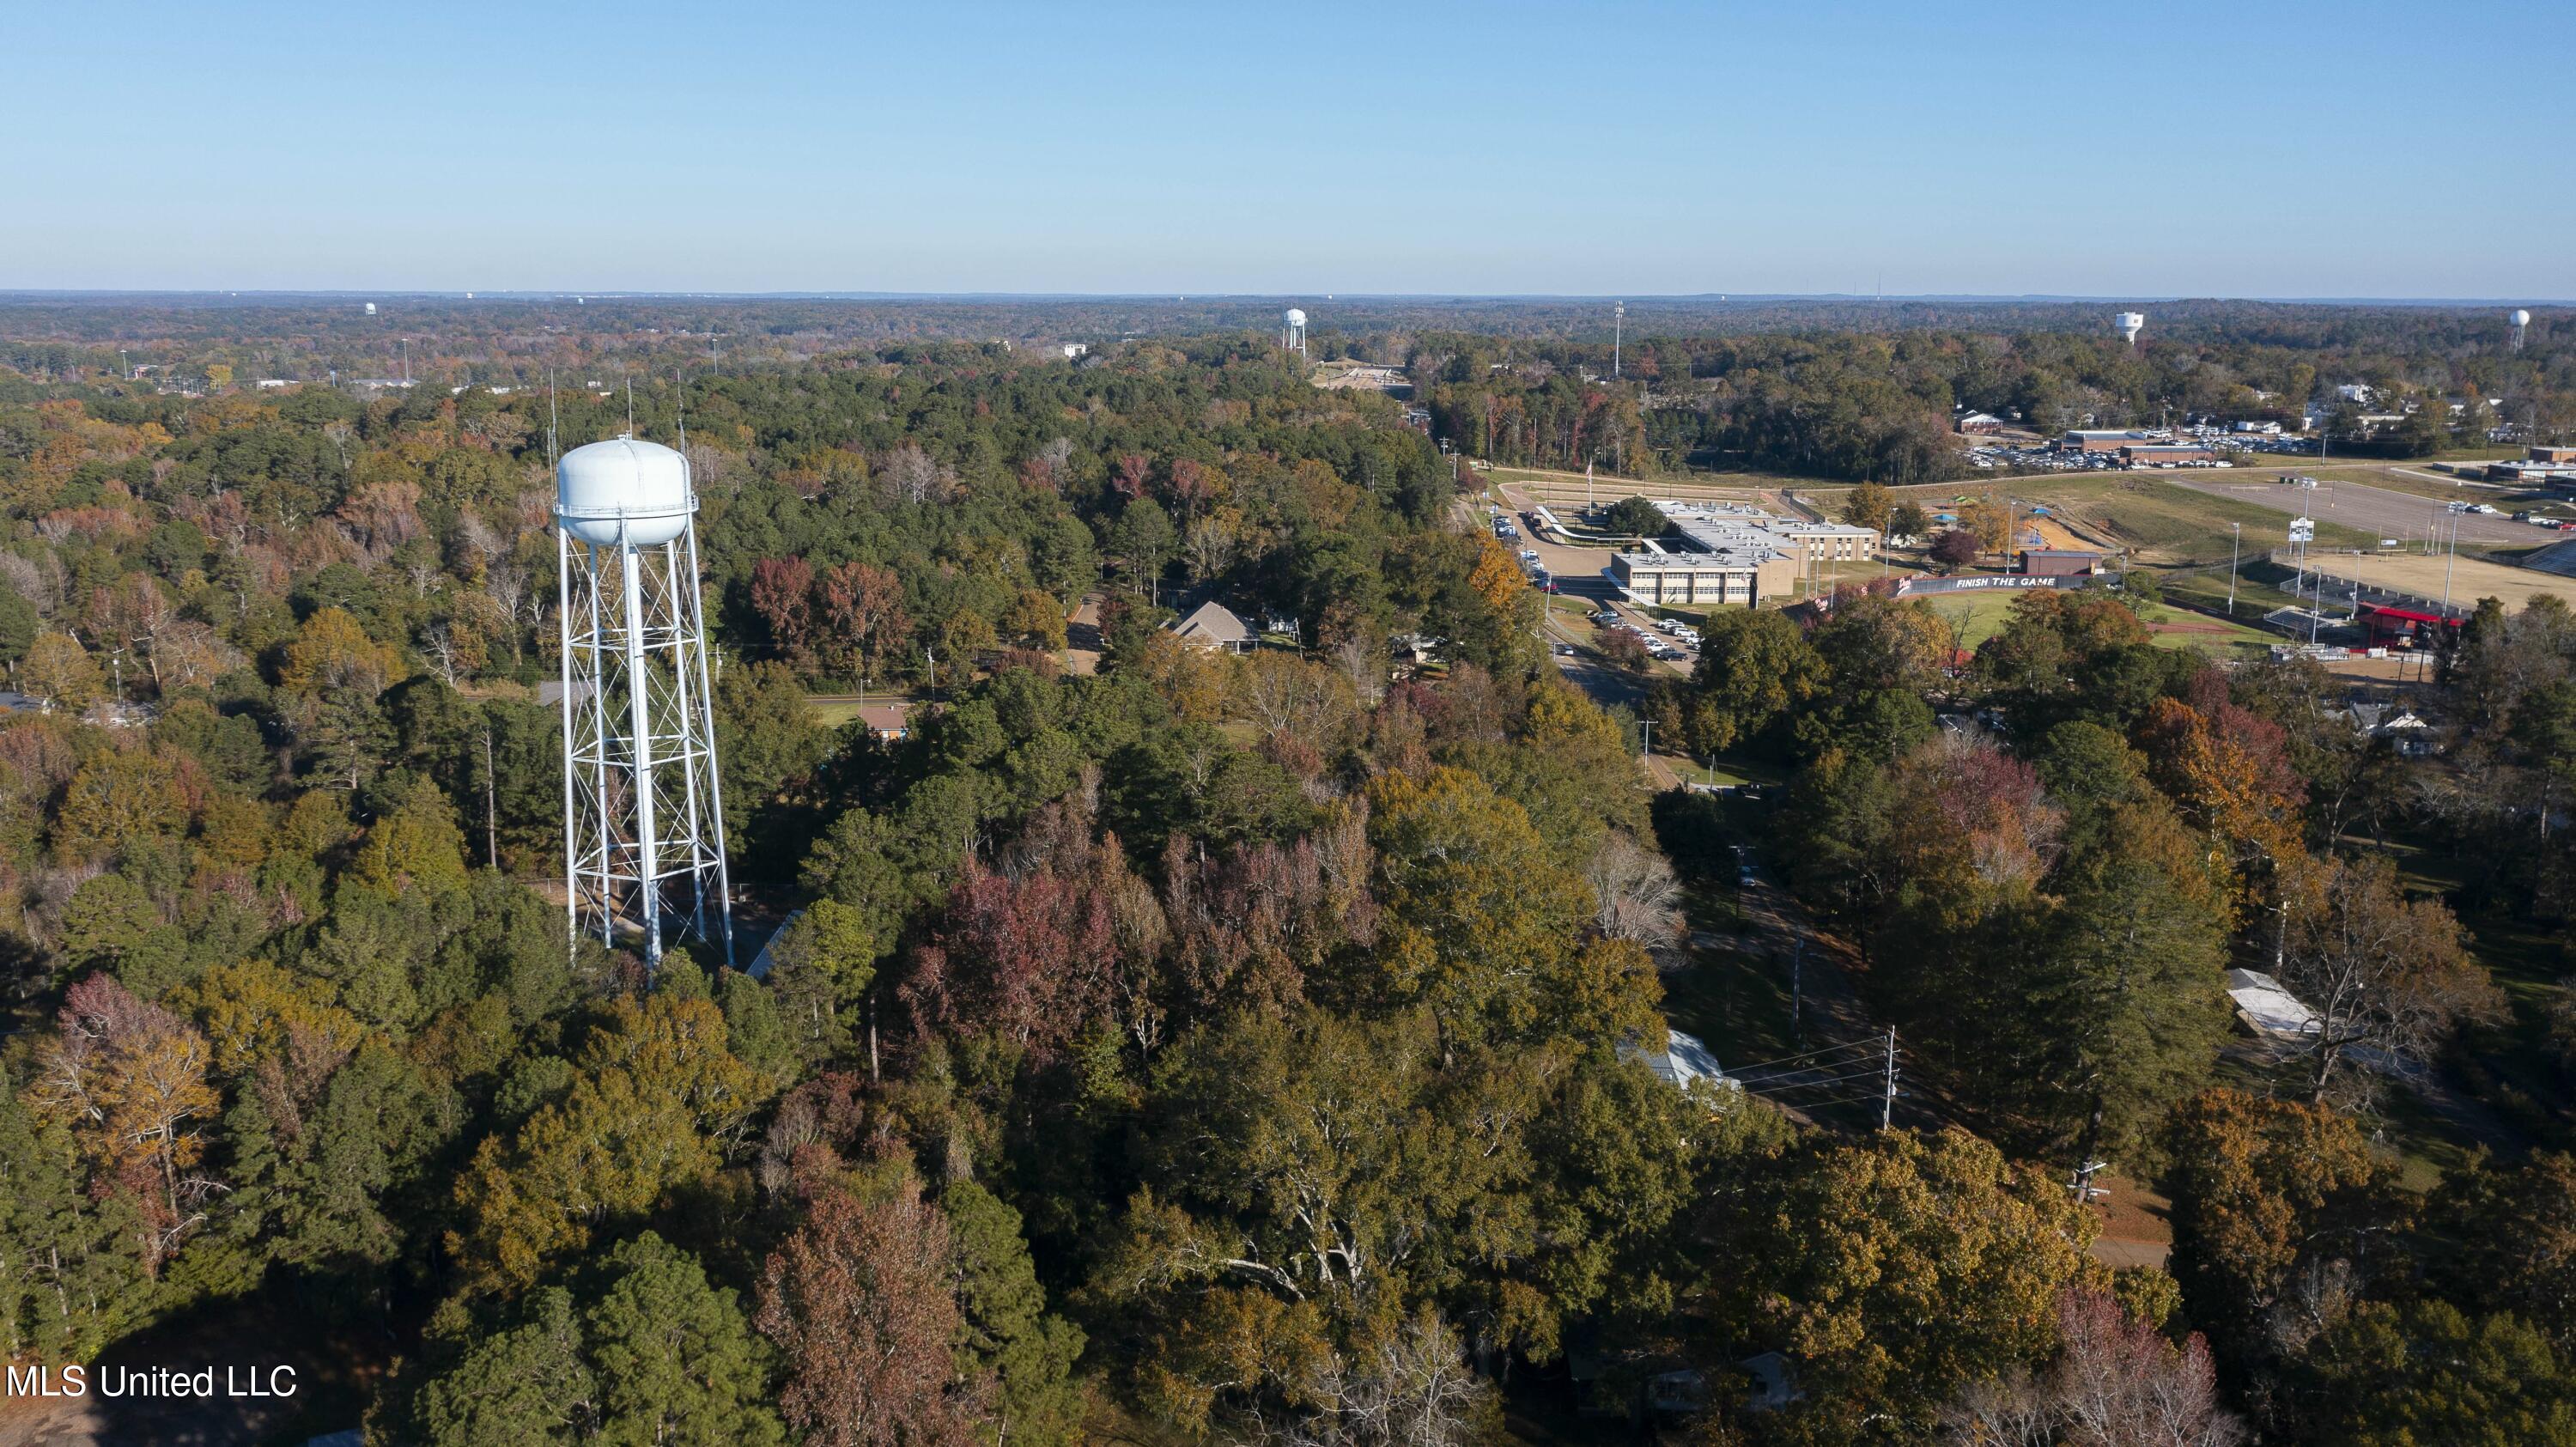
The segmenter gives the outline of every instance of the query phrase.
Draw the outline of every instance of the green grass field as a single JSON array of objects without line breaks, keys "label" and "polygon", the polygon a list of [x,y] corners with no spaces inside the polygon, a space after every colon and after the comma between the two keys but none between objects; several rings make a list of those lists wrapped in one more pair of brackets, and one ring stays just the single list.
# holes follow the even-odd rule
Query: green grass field
[{"label": "green grass field", "polygon": [[822,696],[808,695],[806,702],[817,724],[826,730],[835,730],[857,718],[860,708],[866,703],[892,703],[906,701],[899,695],[875,694],[863,698],[855,696]]},{"label": "green grass field", "polygon": [[[2250,502],[2196,492],[2153,477],[2125,475],[2113,477],[2020,480],[2010,485],[2011,497],[2046,505],[2092,531],[2112,537],[2144,562],[2189,565],[2227,562],[2235,536],[2232,525],[2242,524],[2246,550],[2252,554],[2286,541],[2287,514]],[[2379,538],[2340,524],[2320,522],[2315,530],[2318,544],[2328,547],[2375,547]]]},{"label": "green grass field", "polygon": [[[2158,647],[2195,648],[2221,657],[2240,647],[2266,648],[2274,639],[2254,629],[2224,623],[2217,619],[2158,603],[2141,611],[2141,619],[2152,628],[2162,624],[2177,631],[2154,632],[2152,640]],[[1961,647],[1972,650],[2006,626],[2017,593],[1970,593],[1953,597],[1931,596],[1924,601],[1959,632]]]}]

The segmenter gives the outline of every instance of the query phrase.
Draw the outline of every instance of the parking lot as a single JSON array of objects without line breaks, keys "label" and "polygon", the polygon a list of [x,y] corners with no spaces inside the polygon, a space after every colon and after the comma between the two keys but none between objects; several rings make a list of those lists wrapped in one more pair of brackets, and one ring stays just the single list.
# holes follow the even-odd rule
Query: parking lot
[{"label": "parking lot", "polygon": [[[1538,536],[1529,519],[1530,504],[1514,497],[1508,489],[1496,489],[1506,502],[1522,502],[1518,510],[1500,514],[1511,521],[1514,536],[1498,539],[1519,558],[1526,573],[1544,569],[1558,596],[1582,599],[1589,614],[1611,613],[1616,625],[1632,629],[1645,638],[1668,646],[1672,655],[1656,660],[1663,668],[1686,674],[1696,663],[1696,650],[1679,647],[1680,640],[1658,628],[1655,614],[1622,598],[1603,572],[1611,556],[1607,549],[1570,546]],[[1561,643],[1589,647],[1590,635],[1573,630],[1551,617],[1551,646]]]}]

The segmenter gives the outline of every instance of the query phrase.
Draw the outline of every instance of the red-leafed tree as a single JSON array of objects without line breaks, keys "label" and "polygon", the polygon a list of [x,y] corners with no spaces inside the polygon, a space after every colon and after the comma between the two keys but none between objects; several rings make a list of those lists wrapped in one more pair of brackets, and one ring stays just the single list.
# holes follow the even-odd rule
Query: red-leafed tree
[{"label": "red-leafed tree", "polygon": [[763,558],[755,564],[751,584],[751,603],[769,627],[781,652],[799,660],[809,654],[812,625],[813,572],[803,557]]},{"label": "red-leafed tree", "polygon": [[1110,892],[1097,888],[1087,868],[1040,867],[1015,876],[974,865],[955,889],[936,941],[917,952],[914,977],[899,990],[921,1028],[996,1035],[1042,1059],[1055,1057],[1107,1012],[1114,994],[1116,937]]},{"label": "red-leafed tree", "polygon": [[1306,980],[1324,966],[1333,952],[1361,935],[1373,911],[1365,899],[1335,885],[1313,840],[1300,840],[1287,846],[1266,842],[1236,848],[1221,859],[1210,860],[1195,841],[1176,835],[1167,846],[1164,863],[1164,909],[1175,937],[1173,984],[1178,1005],[1196,1018],[1209,1018],[1242,1007],[1282,1015],[1304,1001]]},{"label": "red-leafed tree", "polygon": [[866,1204],[836,1186],[813,1197],[804,1225],[767,1259],[755,1324],[785,1355],[787,1372],[779,1403],[789,1422],[815,1447],[977,1447],[995,1389],[989,1372],[960,1368],[960,1312],[947,1277],[952,1248],[947,1220],[921,1197],[919,1184],[907,1175],[881,1203]]},{"label": "red-leafed tree", "polygon": [[39,1047],[28,1100],[39,1114],[64,1124],[102,1176],[135,1193],[154,1219],[156,1260],[174,1250],[194,1220],[187,1207],[210,1187],[183,1175],[203,1154],[202,1124],[220,1108],[219,1096],[206,1079],[210,1053],[205,1037],[165,1008],[139,999],[111,977],[93,974],[68,988],[58,1019],[60,1034]]},{"label": "red-leafed tree", "polygon": [[826,632],[821,653],[835,665],[858,673],[862,689],[895,640],[909,630],[910,621],[904,609],[901,581],[892,570],[853,560],[826,571],[815,584]]},{"label": "red-leafed tree", "polygon": [[1215,480],[1203,465],[1190,458],[1175,458],[1169,466],[1169,492],[1176,512],[1185,525],[1205,512],[1214,499],[1216,492]]},{"label": "red-leafed tree", "polygon": [[1152,457],[1142,454],[1125,454],[1118,459],[1112,486],[1122,499],[1130,500],[1143,496],[1147,488],[1152,466]]}]

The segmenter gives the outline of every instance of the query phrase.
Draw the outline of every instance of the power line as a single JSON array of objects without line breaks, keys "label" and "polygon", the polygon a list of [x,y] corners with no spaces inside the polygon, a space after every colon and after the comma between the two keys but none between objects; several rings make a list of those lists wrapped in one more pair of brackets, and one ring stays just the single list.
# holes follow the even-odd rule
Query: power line
[{"label": "power line", "polygon": [[1865,1064],[1869,1069],[1879,1068],[1881,1051],[1872,1051],[1867,1054],[1791,1068],[1786,1070],[1744,1071],[1736,1073],[1737,1078],[1781,1079],[1811,1075],[1817,1070],[1833,1071],[1847,1069]]},{"label": "power line", "polygon": [[1867,1102],[1875,1103],[1884,1099],[1881,1092],[1874,1090],[1820,1101],[1800,1101],[1787,1103],[1787,1107],[1804,1112],[1811,1112],[1843,1105]]},{"label": "power line", "polygon": [[1834,1076],[1819,1080],[1807,1081],[1745,1081],[1738,1077],[1739,1083],[1750,1089],[1768,1092],[1796,1091],[1830,1086],[1847,1081],[1866,1078],[1883,1079],[1885,1074],[1884,1066],[1873,1061],[1867,1068],[1850,1074]]},{"label": "power line", "polygon": [[1736,1074],[1758,1071],[1826,1055],[1855,1050],[1877,1051],[1883,1046],[1877,1038],[1823,1047],[1773,1060],[1737,1067]]}]

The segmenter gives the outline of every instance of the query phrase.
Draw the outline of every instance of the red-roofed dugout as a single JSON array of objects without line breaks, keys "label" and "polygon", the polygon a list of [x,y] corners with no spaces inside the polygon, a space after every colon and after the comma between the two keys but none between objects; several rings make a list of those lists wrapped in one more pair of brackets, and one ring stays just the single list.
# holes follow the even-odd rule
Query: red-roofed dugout
[{"label": "red-roofed dugout", "polygon": [[2374,643],[2430,643],[2436,629],[2457,629],[2457,622],[2432,613],[2386,606],[2368,605],[2362,609],[2359,622]]}]

